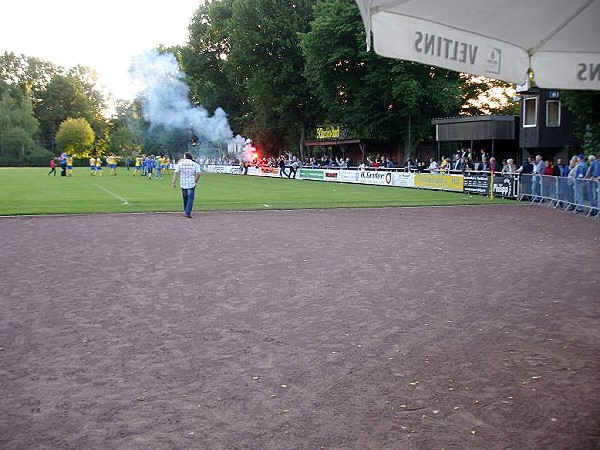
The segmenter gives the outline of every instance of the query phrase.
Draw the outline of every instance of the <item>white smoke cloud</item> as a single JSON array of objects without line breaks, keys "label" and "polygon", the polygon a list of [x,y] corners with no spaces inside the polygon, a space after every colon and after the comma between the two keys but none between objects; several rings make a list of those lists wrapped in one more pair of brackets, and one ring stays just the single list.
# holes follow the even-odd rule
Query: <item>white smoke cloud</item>
[{"label": "white smoke cloud", "polygon": [[252,140],[238,135],[230,141],[228,145],[228,150],[230,154],[234,154],[239,161],[246,162],[251,162],[255,159],[255,155],[256,149],[252,145]]},{"label": "white smoke cloud", "polygon": [[188,96],[189,88],[184,80],[185,74],[180,71],[178,62],[171,53],[160,54],[155,50],[150,50],[135,57],[130,68],[130,74],[134,83],[138,87],[143,103],[143,111],[146,119],[154,126],[161,125],[168,128],[192,132],[201,141],[207,141],[227,144],[233,137],[225,111],[219,108],[210,117],[206,109],[191,104]]}]

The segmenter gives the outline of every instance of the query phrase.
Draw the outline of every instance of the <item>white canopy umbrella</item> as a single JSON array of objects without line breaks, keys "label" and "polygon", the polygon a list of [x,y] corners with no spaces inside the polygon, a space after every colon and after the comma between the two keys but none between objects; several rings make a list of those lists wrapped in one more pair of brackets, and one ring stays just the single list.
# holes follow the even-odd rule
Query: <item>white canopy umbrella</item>
[{"label": "white canopy umbrella", "polygon": [[367,34],[367,45],[369,49],[372,33],[375,53],[386,57],[408,60],[461,72],[493,78],[517,84],[525,84],[528,80],[528,71],[532,70],[537,86],[544,88],[581,89],[600,90],[600,0],[355,0],[360,10]]}]

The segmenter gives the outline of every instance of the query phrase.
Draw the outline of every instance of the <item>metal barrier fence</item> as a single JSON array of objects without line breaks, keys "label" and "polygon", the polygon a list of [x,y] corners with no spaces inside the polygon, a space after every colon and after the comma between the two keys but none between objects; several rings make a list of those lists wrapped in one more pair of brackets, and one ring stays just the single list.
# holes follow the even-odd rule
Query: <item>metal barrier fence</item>
[{"label": "metal barrier fence", "polygon": [[521,174],[519,181],[519,201],[529,201],[532,203],[541,203],[556,209],[571,210],[576,213],[585,212],[589,216],[593,216],[600,217],[600,181],[587,179],[551,176],[544,176],[532,174]]}]

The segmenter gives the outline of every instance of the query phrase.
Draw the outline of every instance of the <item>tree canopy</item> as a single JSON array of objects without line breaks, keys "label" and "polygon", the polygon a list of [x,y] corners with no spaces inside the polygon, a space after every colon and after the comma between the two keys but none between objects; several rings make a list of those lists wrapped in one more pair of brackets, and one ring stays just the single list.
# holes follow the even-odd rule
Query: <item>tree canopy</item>
[{"label": "tree canopy", "polygon": [[36,147],[34,136],[38,129],[39,124],[33,113],[33,107],[30,100],[18,86],[9,84],[4,81],[0,80],[0,161],[21,160],[34,154]]},{"label": "tree canopy", "polygon": [[305,76],[327,114],[326,119],[344,124],[354,136],[385,139],[400,143],[407,143],[408,148],[431,135],[431,118],[458,114],[461,103],[461,90],[462,82],[458,74],[444,70],[408,62],[382,58],[372,52],[366,52],[364,29],[354,1],[348,0],[319,0],[316,4],[310,31],[303,35],[301,42],[305,60]]},{"label": "tree canopy", "polygon": [[95,134],[89,122],[84,118],[79,118],[68,118],[60,124],[56,137],[56,141],[58,146],[61,151],[66,151],[81,157],[88,156],[95,138]]},{"label": "tree canopy", "polygon": [[68,118],[79,117],[85,118],[92,127],[99,138],[103,138],[106,134],[108,122],[105,116],[106,104],[106,97],[97,86],[98,75],[91,69],[84,66],[78,66],[68,69],[56,65],[38,58],[24,55],[17,55],[11,52],[5,52],[0,58],[0,81],[8,85],[19,89],[32,105],[32,113],[39,125],[31,136],[39,145],[55,152],[55,137],[61,123]]}]

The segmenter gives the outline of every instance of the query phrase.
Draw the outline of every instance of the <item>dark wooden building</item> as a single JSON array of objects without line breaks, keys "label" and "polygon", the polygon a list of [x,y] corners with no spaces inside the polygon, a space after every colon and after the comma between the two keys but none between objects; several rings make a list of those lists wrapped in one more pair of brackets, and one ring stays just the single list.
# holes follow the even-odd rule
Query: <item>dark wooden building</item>
[{"label": "dark wooden building", "polygon": [[565,106],[561,98],[561,92],[557,90],[531,89],[520,93],[521,102],[520,109],[521,118],[520,125],[519,146],[523,151],[522,156],[541,154],[545,159],[552,159],[561,158],[566,161],[571,156],[578,153],[581,143],[573,134],[574,130],[573,115]]},{"label": "dark wooden building", "polygon": [[438,157],[451,154],[458,148],[465,147],[472,148],[477,155],[480,149],[485,149],[498,160],[512,158],[519,163],[526,157],[540,154],[545,159],[555,160],[559,157],[566,161],[571,156],[579,152],[581,143],[574,135],[574,116],[563,104],[559,90],[531,89],[520,93],[520,116],[481,116],[434,119],[432,123],[436,126],[436,139],[438,143]]},{"label": "dark wooden building", "polygon": [[305,142],[306,152],[307,157],[314,157],[318,159],[325,155],[333,159],[340,158],[349,158],[351,167],[356,167],[366,160],[367,157],[385,156],[393,161],[397,166],[400,161],[403,166],[403,151],[396,144],[389,142],[371,139],[357,138],[341,138],[339,139],[318,139]]},{"label": "dark wooden building", "polygon": [[431,122],[436,126],[436,140],[438,144],[438,160],[443,156],[450,156],[461,148],[471,148],[477,155],[482,148],[498,160],[512,158],[516,159],[519,152],[518,138],[519,134],[519,117],[510,115],[488,115],[484,116],[466,116],[435,119]]}]

